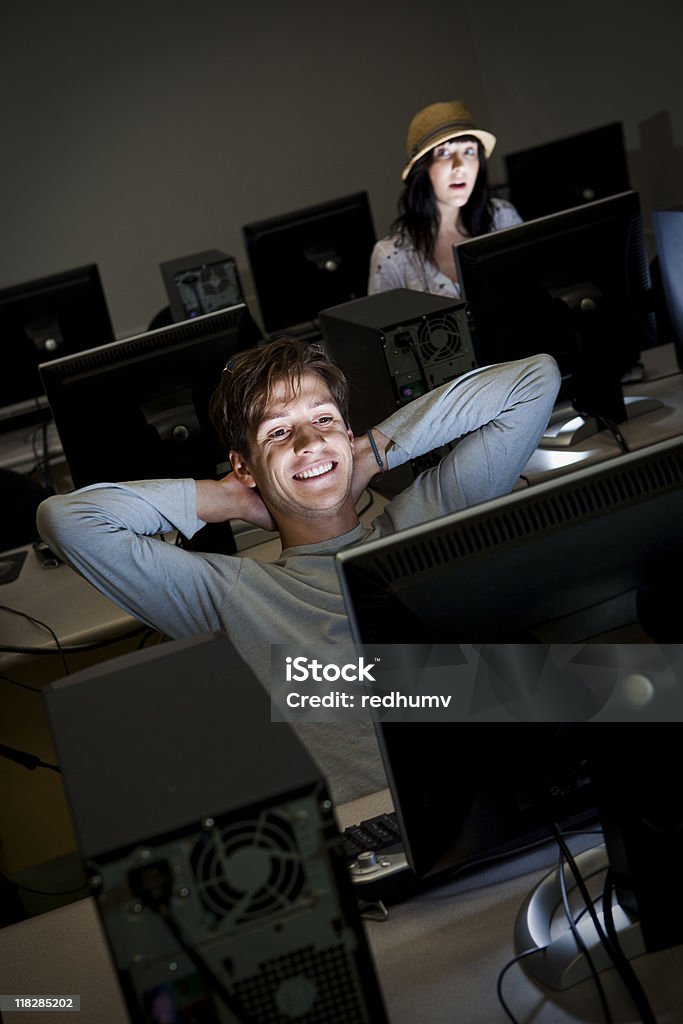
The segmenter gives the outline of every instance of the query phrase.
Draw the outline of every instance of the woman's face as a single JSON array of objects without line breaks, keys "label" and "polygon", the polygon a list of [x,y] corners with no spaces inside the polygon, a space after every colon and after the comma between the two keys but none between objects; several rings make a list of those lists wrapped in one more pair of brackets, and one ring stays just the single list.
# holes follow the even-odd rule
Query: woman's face
[{"label": "woman's face", "polygon": [[440,144],[432,150],[429,174],[437,204],[453,209],[459,209],[466,205],[472,193],[480,167],[478,145],[475,140],[456,138]]}]

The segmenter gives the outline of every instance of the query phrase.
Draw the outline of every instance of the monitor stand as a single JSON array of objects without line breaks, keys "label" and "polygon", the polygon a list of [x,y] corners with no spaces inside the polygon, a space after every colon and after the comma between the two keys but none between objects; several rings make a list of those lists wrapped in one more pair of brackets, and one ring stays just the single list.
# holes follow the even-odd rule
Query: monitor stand
[{"label": "monitor stand", "polygon": [[[562,894],[559,867],[546,876],[532,891],[519,911],[515,926],[515,946],[517,955],[531,949],[536,952],[524,957],[521,963],[529,974],[553,990],[565,990],[590,977],[590,967],[572,931],[566,921],[560,935],[554,919],[558,908],[562,908]],[[613,908],[613,918],[622,952],[629,960],[645,953],[646,949],[639,920],[616,903]],[[585,912],[577,924],[578,930],[597,972],[613,967],[612,961],[602,945],[589,914]],[[601,845],[578,854],[575,859],[584,880],[603,875],[608,866],[606,848]],[[576,886],[569,864],[563,867],[567,893],[571,892]],[[600,900],[596,904],[599,921],[606,932]]]},{"label": "monitor stand", "polygon": [[[565,408],[553,413],[549,425],[539,443],[539,447],[555,449],[572,447],[599,433],[602,429],[595,417],[586,417],[577,413],[571,413]],[[663,408],[663,403],[657,399],[641,396],[626,396],[624,400],[627,421],[639,416]]]}]

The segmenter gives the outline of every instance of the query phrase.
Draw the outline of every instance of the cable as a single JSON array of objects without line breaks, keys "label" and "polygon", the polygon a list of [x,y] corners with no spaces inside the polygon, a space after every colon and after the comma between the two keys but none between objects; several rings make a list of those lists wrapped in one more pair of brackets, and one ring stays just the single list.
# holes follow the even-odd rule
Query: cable
[{"label": "cable", "polygon": [[94,651],[143,634],[140,646],[143,647],[148,637],[154,635],[157,631],[142,624],[127,632],[108,638],[81,644],[66,645],[61,642],[52,628],[47,624],[26,613],[5,605],[0,605],[0,609],[22,617],[28,621],[45,629],[51,634],[57,649],[55,650],[27,645],[14,645],[0,644],[0,651],[7,653],[16,653],[40,656],[59,654],[62,658],[65,674],[71,674],[63,655]]},{"label": "cable", "polygon": [[417,365],[422,383],[425,389],[425,393],[429,392],[430,388],[425,367],[419,351],[415,344],[415,340],[411,335],[408,347]]},{"label": "cable", "polygon": [[632,966],[622,950],[614,922],[612,907],[612,896],[615,890],[614,876],[611,868],[608,868],[605,880],[602,899],[603,914],[607,932],[619,965],[618,969],[640,1016],[643,1024],[656,1024],[656,1019],[645,992]]},{"label": "cable", "polygon": [[[93,651],[109,646],[138,635],[139,629],[135,631],[117,636],[81,644],[69,645],[59,644],[58,650],[47,648],[13,645],[0,645],[0,652],[25,654],[35,656],[62,654],[75,654]],[[70,674],[70,670],[65,665],[65,674]]]},{"label": "cable", "polygon": [[27,684],[14,680],[3,674],[0,674],[0,680],[1,680],[7,683],[40,695],[42,692],[39,688],[31,686]]},{"label": "cable", "polygon": [[[69,669],[62,646],[55,632],[49,625],[25,612],[20,611],[9,606],[0,604],[0,609],[23,618],[32,623],[48,631],[53,639],[57,647],[57,652],[61,659],[66,674],[69,674]],[[2,645],[0,649],[9,653],[25,653],[24,651],[12,649],[12,646]],[[47,652],[51,654],[56,652]]]},{"label": "cable", "polygon": [[[574,876],[578,887],[584,899],[585,905],[600,936],[601,930],[597,922],[597,916],[588,892],[577,868],[572,854],[561,836],[559,829],[554,824],[553,829],[556,833],[556,838],[560,846],[560,853],[558,870],[562,899],[566,918],[577,945],[587,963],[597,990],[606,1024],[613,1024],[613,1019],[602,983],[592,958],[578,928],[570,907],[564,872],[564,860],[566,859]],[[581,885],[578,884],[581,877]]]},{"label": "cable", "polygon": [[[575,860],[564,840],[562,833],[555,823],[552,828],[556,839],[568,863],[582,897],[590,915],[597,935],[641,1017],[643,1024],[657,1024],[644,992],[631,966],[617,942],[615,947],[614,940],[606,934],[600,923],[596,911]],[[611,926],[614,937],[616,938],[616,931],[611,913],[611,903],[609,897],[606,904],[603,897],[603,911],[608,932]],[[560,869],[560,879],[562,884],[565,874]],[[612,886],[612,880],[608,873],[609,885]],[[570,928],[573,923],[570,918]],[[607,878],[604,886],[608,885]],[[591,960],[587,958],[589,965]]]},{"label": "cable", "polygon": [[615,422],[606,418],[601,416],[596,416],[597,421],[605,426],[616,442],[623,454],[627,454],[630,450],[629,446],[619,428]]},{"label": "cable", "polygon": [[623,454],[629,453],[630,449],[628,444],[617,424],[612,420],[595,412],[591,412],[585,409],[574,406],[577,415],[585,420],[594,419],[598,425],[598,429],[600,429],[600,424],[609,432]]},{"label": "cable", "polygon": [[0,743],[0,756],[21,765],[29,770],[34,770],[39,767],[46,768],[61,774],[61,769],[56,765],[42,761],[37,755],[31,754]]},{"label": "cable", "polygon": [[503,996],[502,989],[503,978],[511,967],[533,954],[545,951],[548,947],[544,947],[533,947],[524,951],[516,956],[506,963],[499,973],[496,986],[497,997],[503,1010],[509,1019],[514,1024],[522,1024],[513,1014]]},{"label": "cable", "polygon": [[172,870],[167,860],[160,860],[131,870],[128,874],[128,882],[132,893],[140,899],[143,904],[153,910],[158,914],[180,946],[195,966],[211,992],[215,992],[239,1024],[257,1024],[252,1015],[247,1013],[237,1000],[222,983],[213,970],[185,936],[180,926],[173,916],[169,907],[172,891]]}]

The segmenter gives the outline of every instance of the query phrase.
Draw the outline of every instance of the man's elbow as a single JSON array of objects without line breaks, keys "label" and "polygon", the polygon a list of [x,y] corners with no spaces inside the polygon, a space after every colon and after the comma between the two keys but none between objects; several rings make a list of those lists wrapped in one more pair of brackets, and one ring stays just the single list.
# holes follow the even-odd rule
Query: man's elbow
[{"label": "man's elbow", "polygon": [[533,357],[536,371],[542,381],[544,393],[551,395],[556,396],[561,384],[561,373],[558,365],[555,359],[552,355],[545,353],[541,353]]},{"label": "man's elbow", "polygon": [[63,503],[63,496],[57,495],[52,495],[42,501],[37,509],[36,516],[36,523],[39,535],[42,539],[52,547],[55,545],[56,537],[58,533],[58,527],[61,519],[60,510]]}]

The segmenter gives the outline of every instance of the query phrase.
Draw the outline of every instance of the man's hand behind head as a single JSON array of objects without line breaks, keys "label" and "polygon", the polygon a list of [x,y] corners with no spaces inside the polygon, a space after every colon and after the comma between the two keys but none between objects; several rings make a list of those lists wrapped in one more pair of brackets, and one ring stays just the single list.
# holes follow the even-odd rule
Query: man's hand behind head
[{"label": "man's hand behind head", "polygon": [[235,473],[231,472],[219,481],[203,480],[196,482],[197,494],[197,516],[205,522],[224,522],[230,520],[239,519],[268,531],[273,531],[277,529],[273,519],[257,491],[241,482]]}]

